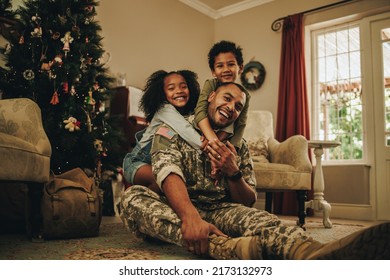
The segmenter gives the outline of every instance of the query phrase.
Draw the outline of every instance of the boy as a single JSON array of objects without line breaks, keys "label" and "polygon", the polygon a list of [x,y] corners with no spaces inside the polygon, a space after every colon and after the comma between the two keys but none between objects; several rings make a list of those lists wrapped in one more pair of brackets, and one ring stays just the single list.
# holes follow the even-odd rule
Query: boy
[{"label": "boy", "polygon": [[226,139],[229,135],[234,134],[230,140],[235,147],[238,147],[243,135],[246,124],[247,113],[249,105],[250,94],[246,91],[245,92],[247,97],[245,105],[239,117],[233,125],[219,132],[217,137],[216,133],[212,130],[209,122],[207,118],[208,95],[216,89],[217,84],[228,82],[235,82],[243,70],[243,61],[242,48],[234,43],[229,41],[220,41],[211,48],[208,55],[208,61],[210,69],[214,78],[206,81],[199,97],[195,112],[195,122],[199,127],[208,141],[218,138],[222,140]]},{"label": "boy", "polygon": [[[228,82],[235,82],[242,72],[243,68],[243,61],[242,48],[234,43],[229,41],[223,40],[213,45],[208,54],[208,59],[209,67],[214,78],[206,81],[200,94],[195,111],[195,122],[203,133],[206,139],[210,142],[217,138],[222,141],[233,135],[230,141],[236,148],[240,148],[241,139],[242,139],[244,131],[246,125],[247,113],[249,105],[250,95],[246,90],[246,102],[243,108],[236,108],[242,110],[239,117],[233,124],[226,128],[215,133],[211,126],[207,116],[208,97],[217,87],[220,84]],[[214,167],[212,167],[211,175],[215,177],[216,171]]]}]

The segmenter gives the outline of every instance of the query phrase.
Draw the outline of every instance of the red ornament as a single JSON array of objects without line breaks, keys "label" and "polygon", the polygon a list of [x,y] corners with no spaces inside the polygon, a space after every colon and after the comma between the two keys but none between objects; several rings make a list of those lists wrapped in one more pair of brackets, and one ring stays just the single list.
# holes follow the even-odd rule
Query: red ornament
[{"label": "red ornament", "polygon": [[68,83],[66,80],[63,84],[63,90],[65,93],[69,93],[69,88]]},{"label": "red ornament", "polygon": [[59,102],[58,94],[56,90],[53,94],[52,98],[50,102],[50,104],[55,105],[57,105]]}]

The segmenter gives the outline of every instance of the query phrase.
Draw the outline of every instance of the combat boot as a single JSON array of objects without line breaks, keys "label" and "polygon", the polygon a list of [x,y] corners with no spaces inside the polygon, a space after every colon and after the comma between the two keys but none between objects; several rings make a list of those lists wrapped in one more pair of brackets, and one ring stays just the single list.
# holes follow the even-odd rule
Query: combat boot
[{"label": "combat boot", "polygon": [[288,256],[288,259],[317,259],[340,260],[371,260],[375,259],[390,260],[390,222],[386,222],[358,231],[339,240],[323,244],[312,239],[309,239],[292,247]]},{"label": "combat boot", "polygon": [[209,255],[215,259],[230,260],[255,260],[262,259],[262,256],[259,238],[258,236],[253,236],[232,238],[228,238],[220,236],[211,235],[209,239]]}]

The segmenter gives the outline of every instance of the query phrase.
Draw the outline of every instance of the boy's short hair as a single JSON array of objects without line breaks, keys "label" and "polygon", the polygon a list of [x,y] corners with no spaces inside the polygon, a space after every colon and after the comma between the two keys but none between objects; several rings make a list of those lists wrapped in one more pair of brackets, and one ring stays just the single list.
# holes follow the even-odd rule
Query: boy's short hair
[{"label": "boy's short hair", "polygon": [[227,53],[232,52],[235,57],[239,66],[243,65],[243,59],[242,48],[234,43],[229,41],[223,40],[222,41],[215,43],[208,53],[208,60],[209,66],[212,71],[214,70],[215,57],[219,55],[221,53]]}]

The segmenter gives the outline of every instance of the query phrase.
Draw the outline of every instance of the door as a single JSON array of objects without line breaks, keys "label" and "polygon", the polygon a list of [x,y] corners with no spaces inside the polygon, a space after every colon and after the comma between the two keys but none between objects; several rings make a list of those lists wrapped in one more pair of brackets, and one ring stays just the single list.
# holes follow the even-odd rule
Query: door
[{"label": "door", "polygon": [[375,138],[375,153],[376,193],[377,219],[382,220],[390,220],[390,13],[386,13],[382,18],[375,20],[371,22],[371,34],[372,78],[372,85],[374,100]]}]

